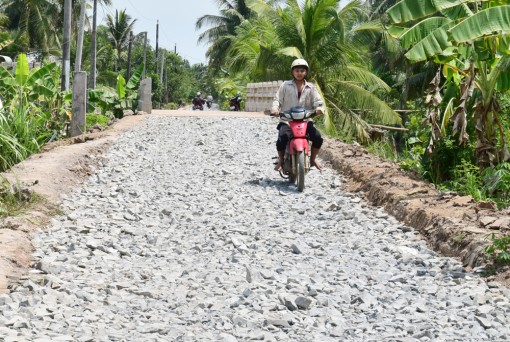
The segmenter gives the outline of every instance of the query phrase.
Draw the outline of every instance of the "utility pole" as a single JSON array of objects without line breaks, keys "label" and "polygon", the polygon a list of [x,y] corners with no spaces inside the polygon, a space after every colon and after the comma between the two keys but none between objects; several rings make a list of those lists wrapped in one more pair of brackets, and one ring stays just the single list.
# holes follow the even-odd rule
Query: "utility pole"
[{"label": "utility pole", "polygon": [[175,43],[174,49],[174,53],[177,54],[176,49],[176,45]]},{"label": "utility pole", "polygon": [[97,33],[97,0],[93,0],[93,21],[92,25],[91,48],[91,62],[89,88],[95,89],[96,85],[96,65],[97,43],[96,39]]},{"label": "utility pole", "polygon": [[130,30],[128,47],[127,66],[127,79],[129,80],[131,76],[131,56],[132,52],[133,36],[133,32],[131,31]]},{"label": "utility pole", "polygon": [[145,30],[144,45],[144,49],[143,60],[144,66],[143,70],[142,79],[145,79],[146,75],[146,59],[147,41],[147,33]]},{"label": "utility pole", "polygon": [[163,53],[161,57],[162,61],[161,63],[160,76],[160,81],[162,84],[163,80],[163,74],[165,63],[165,54]]},{"label": "utility pole", "polygon": [[86,0],[82,0],[81,4],[79,21],[78,23],[77,46],[75,63],[74,67],[74,71],[77,72],[81,71],[82,54],[83,46],[84,25],[85,13]]},{"label": "utility pole", "polygon": [[63,43],[62,66],[62,71],[61,90],[68,90],[70,82],[70,46],[71,30],[71,26],[72,0],[65,0],[64,5],[64,22]]},{"label": "utility pole", "polygon": [[156,31],[156,42],[155,51],[156,69],[156,76],[159,72],[158,71],[158,51],[159,33],[159,20],[157,20]]},{"label": "utility pole", "polygon": [[165,68],[165,78],[164,76],[165,83],[164,81],[165,88],[165,92],[163,101],[165,104],[168,103],[168,70],[169,69]]}]

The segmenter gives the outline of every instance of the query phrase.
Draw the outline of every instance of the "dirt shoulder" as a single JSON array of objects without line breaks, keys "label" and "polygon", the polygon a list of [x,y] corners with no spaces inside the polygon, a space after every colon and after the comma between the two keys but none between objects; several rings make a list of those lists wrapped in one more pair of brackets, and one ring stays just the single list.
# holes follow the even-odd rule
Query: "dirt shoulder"
[{"label": "dirt shoulder", "polygon": [[[452,194],[441,194],[431,185],[401,171],[398,166],[369,154],[360,146],[327,139],[321,152],[321,157],[331,162],[332,166],[345,174],[349,179],[348,190],[361,193],[374,205],[382,206],[390,213],[406,224],[419,230],[434,249],[446,255],[460,258],[468,269],[484,263],[482,252],[488,234],[498,231],[507,231],[510,227],[509,212],[498,212],[488,203],[477,204],[469,197],[463,197]],[[32,262],[31,234],[37,229],[44,228],[58,212],[61,196],[74,190],[105,161],[103,155],[117,138],[124,132],[142,123],[148,115],[131,115],[124,118],[102,132],[85,134],[76,138],[47,145],[42,153],[33,156],[13,168],[11,172],[3,174],[13,182],[32,185],[32,190],[46,198],[21,215],[0,220],[0,292],[7,291],[9,283],[23,278]],[[161,115],[184,116],[226,116],[263,117],[264,113],[226,112],[180,110],[176,111],[155,110],[151,116]],[[498,280],[506,283],[505,274],[500,274]]]},{"label": "dirt shoulder", "polygon": [[[468,270],[486,263],[482,248],[490,241],[489,237],[491,233],[506,232],[510,229],[510,210],[498,211],[493,203],[483,202],[476,203],[470,196],[460,196],[454,193],[442,193],[436,190],[433,185],[420,179],[412,174],[403,172],[398,165],[368,153],[365,149],[357,144],[348,144],[328,138],[321,153],[321,157],[331,162],[332,166],[340,171],[349,179],[348,186],[350,191],[362,193],[371,204],[384,207],[386,211],[407,225],[413,227],[419,231],[433,249],[445,255],[459,258]],[[509,272],[503,272],[492,278],[508,285]]]},{"label": "dirt shoulder", "polygon": [[25,274],[32,261],[32,252],[31,235],[37,229],[45,227],[53,216],[58,213],[61,195],[69,193],[85,180],[104,160],[102,155],[120,134],[145,120],[143,115],[132,115],[124,118],[101,132],[85,134],[75,138],[57,142],[46,145],[41,153],[34,155],[11,169],[11,171],[3,174],[12,184],[18,183],[28,187],[44,199],[36,203],[27,211],[18,216],[11,217],[0,220],[0,293],[5,292],[10,281],[17,281]]}]

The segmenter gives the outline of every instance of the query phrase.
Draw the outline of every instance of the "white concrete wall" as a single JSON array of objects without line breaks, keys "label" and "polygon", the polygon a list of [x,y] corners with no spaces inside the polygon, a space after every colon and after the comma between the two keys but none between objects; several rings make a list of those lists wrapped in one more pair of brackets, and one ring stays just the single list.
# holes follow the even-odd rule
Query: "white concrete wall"
[{"label": "white concrete wall", "polygon": [[[10,62],[12,63],[6,62],[1,62],[0,65],[4,67],[6,70],[10,71],[14,71],[16,68],[17,62]],[[41,67],[41,63],[39,62],[29,62],[28,65],[30,70]]]},{"label": "white concrete wall", "polygon": [[284,81],[273,81],[269,82],[251,83],[247,84],[247,96],[245,106],[245,111],[256,112],[266,111],[271,109],[272,103],[276,92],[280,86]]}]

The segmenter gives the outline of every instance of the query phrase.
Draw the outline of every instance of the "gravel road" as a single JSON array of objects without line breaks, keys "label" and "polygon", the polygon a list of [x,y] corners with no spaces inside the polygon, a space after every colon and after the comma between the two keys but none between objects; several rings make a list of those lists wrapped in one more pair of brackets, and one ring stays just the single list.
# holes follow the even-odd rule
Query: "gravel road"
[{"label": "gravel road", "polygon": [[119,138],[108,153],[109,161],[77,191],[63,199],[63,214],[53,220],[51,227],[35,236],[35,264],[29,278],[8,294],[0,295],[0,341],[321,341],[510,341],[510,292],[495,283],[487,283],[475,274],[463,272],[460,264],[453,259],[442,257],[431,251],[415,232],[377,208],[372,208],[353,194],[342,191],[342,176],[329,168],[321,172],[313,170],[307,175],[305,193],[299,193],[273,171],[275,122],[268,118],[204,118],[155,116]]}]

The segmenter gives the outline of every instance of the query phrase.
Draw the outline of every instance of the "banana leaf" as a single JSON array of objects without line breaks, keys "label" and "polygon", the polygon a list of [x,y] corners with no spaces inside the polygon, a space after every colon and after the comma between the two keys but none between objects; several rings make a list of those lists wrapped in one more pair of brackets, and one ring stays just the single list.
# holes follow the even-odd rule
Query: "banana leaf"
[{"label": "banana leaf", "polygon": [[442,11],[447,9],[463,7],[464,6],[468,7],[464,4],[471,2],[473,2],[473,0],[432,0],[437,10]]},{"label": "banana leaf", "polygon": [[510,5],[500,6],[485,9],[464,20],[449,30],[449,33],[452,40],[458,43],[461,43],[477,39],[488,36],[502,36],[510,34]]},{"label": "banana leaf", "polygon": [[125,86],[126,82],[123,76],[122,75],[118,75],[117,78],[117,82],[116,89],[118,97],[121,99],[125,97],[126,91]]},{"label": "banana leaf", "polygon": [[32,89],[35,94],[39,96],[43,96],[45,98],[52,98],[58,94],[58,90],[51,88],[48,87],[42,84],[34,84],[32,88]]},{"label": "banana leaf", "polygon": [[395,23],[399,23],[406,22],[419,19],[433,14],[438,12],[433,0],[402,0],[387,10],[387,13],[392,21]]},{"label": "banana leaf", "polygon": [[448,24],[435,30],[430,34],[410,49],[405,55],[409,60],[417,62],[418,61],[423,61],[438,54],[440,54],[446,49],[454,45],[448,39],[447,29],[454,23],[452,22]]},{"label": "banana leaf", "polygon": [[52,71],[56,68],[56,64],[57,63],[53,62],[36,69],[32,70],[32,73],[31,71],[27,80],[27,84],[31,85],[35,84],[38,80],[45,78],[52,75]]},{"label": "banana leaf", "polygon": [[403,35],[402,34],[409,30],[407,27],[405,27],[394,25],[388,25],[386,29],[391,36],[395,38],[399,38]]},{"label": "banana leaf", "polygon": [[400,39],[403,47],[407,49],[422,40],[436,29],[441,27],[450,22],[450,20],[446,18],[440,17],[432,17],[423,20],[417,24],[410,28],[401,35]]},{"label": "banana leaf", "polygon": [[510,90],[510,72],[501,72],[497,80],[496,87],[497,90],[500,91],[506,91]]},{"label": "banana leaf", "polygon": [[144,68],[144,64],[142,63],[137,67],[125,86],[126,90],[135,90],[139,87]]},{"label": "banana leaf", "polygon": [[24,86],[28,78],[29,72],[28,60],[25,54],[19,54],[17,58],[17,64],[15,72],[15,77],[16,81],[20,86]]},{"label": "banana leaf", "polygon": [[446,17],[452,20],[457,20],[461,18],[469,17],[470,16],[474,14],[472,12],[466,4],[461,4],[461,5],[454,7],[439,10]]}]

